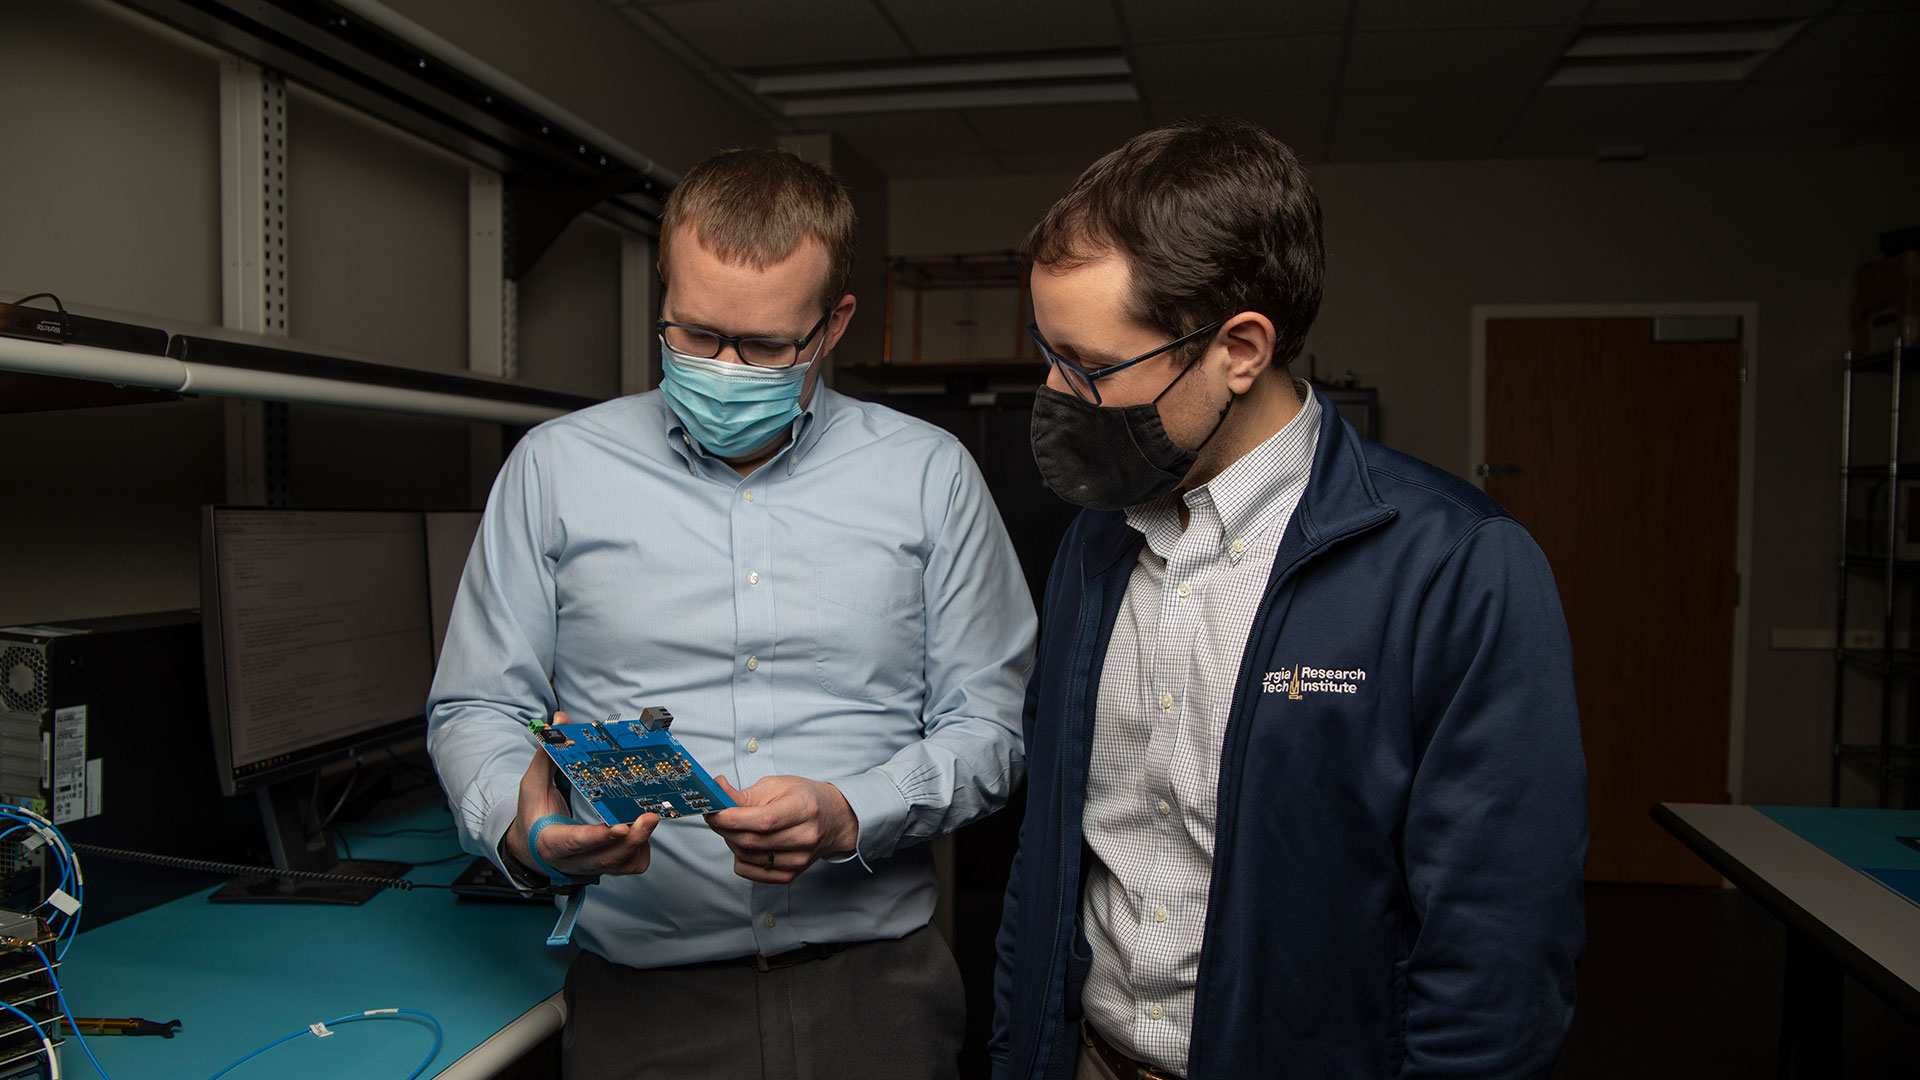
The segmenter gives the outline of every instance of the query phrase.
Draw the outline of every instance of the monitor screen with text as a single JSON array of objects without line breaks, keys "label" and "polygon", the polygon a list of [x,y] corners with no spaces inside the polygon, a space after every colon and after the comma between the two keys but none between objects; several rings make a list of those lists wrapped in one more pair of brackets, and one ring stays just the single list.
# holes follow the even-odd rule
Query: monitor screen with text
[{"label": "monitor screen with text", "polygon": [[[214,576],[203,596],[203,619],[218,619],[217,654],[209,654],[211,688],[223,691],[225,740],[232,778],[297,769],[304,757],[335,752],[422,715],[434,664],[425,531],[419,511],[324,511],[212,507],[208,531],[212,550],[202,553]],[[217,737],[223,717],[215,716]]]}]

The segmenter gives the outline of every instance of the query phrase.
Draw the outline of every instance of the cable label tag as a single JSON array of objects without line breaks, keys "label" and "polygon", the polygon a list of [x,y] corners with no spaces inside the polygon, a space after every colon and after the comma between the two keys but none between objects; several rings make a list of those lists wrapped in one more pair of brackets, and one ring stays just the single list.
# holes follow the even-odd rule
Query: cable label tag
[{"label": "cable label tag", "polygon": [[52,894],[47,898],[47,902],[68,916],[72,916],[80,909],[81,903],[62,889],[56,888]]},{"label": "cable label tag", "polygon": [[47,843],[46,838],[37,831],[32,831],[26,839],[20,842],[24,853],[31,854]]},{"label": "cable label tag", "polygon": [[334,1033],[321,1022],[316,1022],[308,1025],[309,1029],[316,1037],[323,1038],[330,1036]]}]

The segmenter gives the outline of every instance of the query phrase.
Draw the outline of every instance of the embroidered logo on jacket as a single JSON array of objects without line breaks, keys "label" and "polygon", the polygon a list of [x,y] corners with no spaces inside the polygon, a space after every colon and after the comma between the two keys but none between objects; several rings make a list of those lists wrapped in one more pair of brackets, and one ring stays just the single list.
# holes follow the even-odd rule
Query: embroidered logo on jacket
[{"label": "embroidered logo on jacket", "polygon": [[1263,681],[1263,693],[1285,693],[1290,700],[1302,700],[1304,695],[1310,693],[1356,694],[1368,677],[1364,669],[1329,669],[1296,664],[1291,670],[1272,671],[1265,674]]}]

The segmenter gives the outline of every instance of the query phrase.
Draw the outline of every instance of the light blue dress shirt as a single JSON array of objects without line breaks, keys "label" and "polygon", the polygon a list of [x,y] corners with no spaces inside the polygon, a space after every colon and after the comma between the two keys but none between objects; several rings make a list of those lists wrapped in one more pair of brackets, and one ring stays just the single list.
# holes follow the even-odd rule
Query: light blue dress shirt
[{"label": "light blue dress shirt", "polygon": [[956,439],[932,425],[819,387],[786,449],[745,478],[689,440],[658,391],[616,399],[540,425],[520,441],[498,475],[460,585],[429,703],[429,749],[454,808],[463,847],[491,859],[517,808],[517,785],[537,748],[525,724],[559,709],[581,722],[663,705],[674,714],[673,732],[705,767],[741,788],[773,774],[834,782],[859,818],[859,859],[816,863],[788,886],[751,883],[733,873],[731,852],[700,816],[663,821],[653,835],[650,869],[589,888],[575,936],[586,947],[622,965],[654,967],[785,951],[807,944],[897,938],[928,923],[936,886],[926,841],[1000,808],[1024,772],[1020,717],[1037,626],[1030,597],[1002,521],[974,463]]}]

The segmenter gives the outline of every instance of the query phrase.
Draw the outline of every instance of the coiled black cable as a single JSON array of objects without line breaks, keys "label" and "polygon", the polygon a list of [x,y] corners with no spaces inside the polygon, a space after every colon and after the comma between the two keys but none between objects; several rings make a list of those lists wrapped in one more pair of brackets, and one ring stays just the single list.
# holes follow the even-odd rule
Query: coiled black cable
[{"label": "coiled black cable", "polygon": [[186,858],[112,848],[89,844],[73,844],[74,848],[106,859],[139,863],[175,869],[204,872],[226,876],[270,877],[288,880],[318,882],[409,891],[418,888],[451,888],[451,885],[418,883],[402,878],[391,878],[284,869],[273,867]]}]

